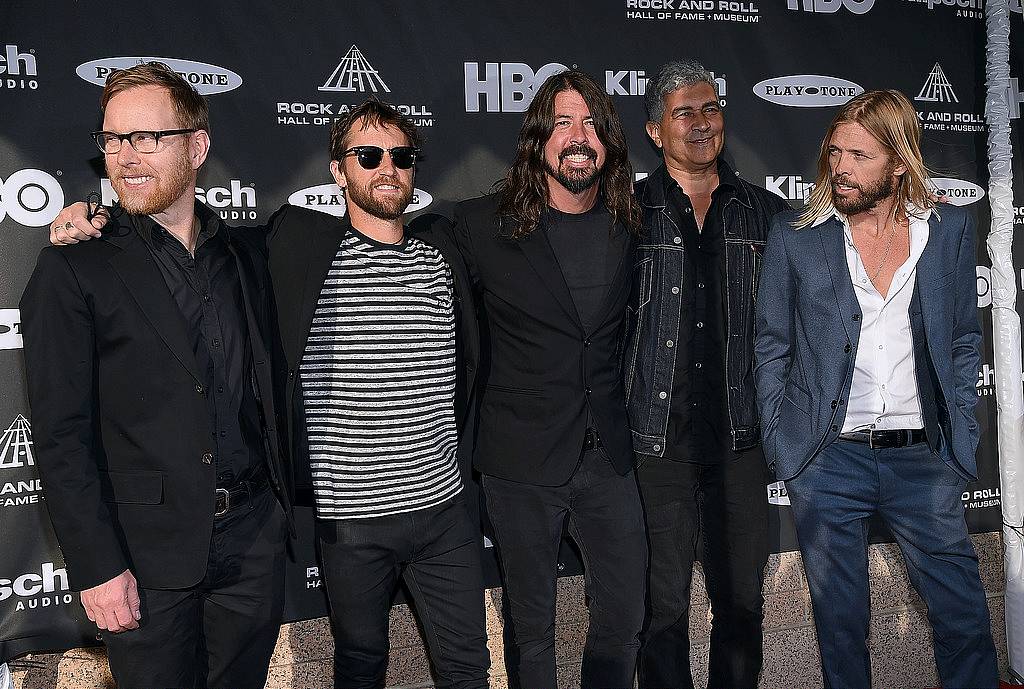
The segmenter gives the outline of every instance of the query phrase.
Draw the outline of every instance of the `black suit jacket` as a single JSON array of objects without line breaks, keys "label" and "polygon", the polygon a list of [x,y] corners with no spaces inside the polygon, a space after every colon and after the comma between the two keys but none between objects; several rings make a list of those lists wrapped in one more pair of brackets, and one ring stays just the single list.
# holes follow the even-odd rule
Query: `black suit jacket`
[{"label": "black suit jacket", "polygon": [[[319,295],[341,242],[352,226],[347,217],[341,219],[312,210],[286,204],[271,217],[266,237],[270,266],[283,350],[277,372],[284,395],[283,408],[290,411],[282,420],[287,424],[289,445],[294,460],[292,482],[300,502],[307,502],[311,483],[302,394],[298,371],[305,348]],[[407,227],[407,233],[437,248],[451,268],[454,286],[456,330],[456,382],[455,413],[461,435],[466,429],[479,356],[479,342],[472,295],[464,263],[450,235],[443,228],[431,226],[418,231]],[[469,478],[468,453],[459,452],[459,461],[464,481]]]},{"label": "black suit jacket", "polygon": [[[123,214],[99,240],[63,247],[44,247],[21,300],[26,366],[36,453],[48,510],[75,590],[91,588],[130,568],[142,587],[181,588],[197,584],[206,573],[215,508],[215,464],[204,382],[187,338],[185,322],[143,240]],[[253,380],[263,417],[274,420],[271,359],[269,276],[256,244],[225,227],[240,278],[253,357]],[[264,424],[270,479],[281,497],[282,460],[274,423]],[[210,215],[211,211],[199,205],[197,212]]]},{"label": "black suit jacket", "polygon": [[588,403],[606,451],[618,472],[625,475],[634,463],[620,372],[620,346],[634,242],[631,235],[621,231],[610,240],[626,243],[616,278],[603,306],[603,319],[593,332],[585,332],[555,256],[542,228],[517,241],[499,236],[496,194],[461,202],[456,208],[454,233],[476,290],[480,310],[481,338],[486,343],[481,378],[480,412],[474,464],[481,473],[524,483],[548,486],[560,485],[570,478],[580,459],[586,427]]}]

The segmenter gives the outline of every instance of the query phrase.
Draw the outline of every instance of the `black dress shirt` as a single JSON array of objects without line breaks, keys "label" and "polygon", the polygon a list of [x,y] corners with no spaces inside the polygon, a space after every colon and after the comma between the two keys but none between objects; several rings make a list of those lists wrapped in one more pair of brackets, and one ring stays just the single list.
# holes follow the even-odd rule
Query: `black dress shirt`
[{"label": "black dress shirt", "polygon": [[725,229],[722,224],[722,208],[735,193],[735,187],[723,178],[715,190],[702,228],[698,228],[691,201],[671,176],[666,176],[666,209],[680,230],[683,247],[683,270],[682,299],[674,378],[667,430],[665,458],[673,460],[704,464],[719,462],[731,444],[726,375],[726,312]]},{"label": "black dress shirt", "polygon": [[252,383],[252,356],[237,265],[228,245],[227,231],[218,217],[203,205],[197,203],[196,210],[200,225],[194,256],[190,254],[184,245],[149,216],[132,216],[133,224],[146,243],[167,286],[183,317],[187,335],[192,346],[199,372],[205,379],[204,388],[214,441],[218,487],[228,487],[251,476],[264,460],[258,405]]}]

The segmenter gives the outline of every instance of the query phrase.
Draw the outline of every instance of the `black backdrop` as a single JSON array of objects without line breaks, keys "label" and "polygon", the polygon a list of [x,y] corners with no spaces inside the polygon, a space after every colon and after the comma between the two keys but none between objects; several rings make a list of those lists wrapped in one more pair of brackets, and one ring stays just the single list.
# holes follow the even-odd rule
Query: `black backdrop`
[{"label": "black backdrop", "polygon": [[[555,3],[532,0],[422,0],[416,3],[305,2],[293,10],[280,3],[197,2],[139,3],[7,0],[0,7],[0,366],[4,387],[0,399],[0,661],[31,651],[94,644],[94,631],[71,591],[46,513],[34,464],[17,305],[52,218],[62,206],[95,190],[112,197],[88,132],[97,128],[100,87],[108,69],[155,57],[173,65],[210,96],[213,147],[196,193],[230,222],[254,225],[286,201],[340,214],[344,207],[328,173],[327,138],[330,121],[372,92],[398,106],[423,128],[426,143],[412,211],[448,213],[454,201],[486,192],[505,170],[533,85],[564,66],[578,66],[606,84],[626,125],[633,164],[639,176],[653,170],[660,160],[644,134],[644,82],[666,60],[695,56],[715,72],[726,109],[726,156],[742,176],[799,205],[813,177],[818,143],[837,106],[865,88],[899,88],[913,99],[925,128],[923,148],[939,185],[957,204],[971,204],[984,229],[988,222],[984,111],[984,25],[982,0],[595,0]],[[999,488],[994,429],[994,374],[990,340],[987,336],[978,385],[983,434],[979,455],[980,477],[963,496],[973,532],[1000,529]],[[302,537],[297,561],[289,572],[289,619],[323,615],[323,600],[311,542],[311,514],[300,512]],[[1013,81],[1007,93],[1014,119],[1016,225],[1024,224],[1020,114],[1024,101],[1020,0],[1011,0]],[[777,551],[797,549],[782,484],[770,484],[765,496],[772,504],[772,547]],[[986,332],[990,326],[987,255],[981,245],[978,263],[979,304]],[[564,573],[579,571],[571,549],[565,548]],[[1015,266],[1024,267],[1024,247],[1015,244]],[[494,561],[488,561],[489,585],[498,583]]]}]

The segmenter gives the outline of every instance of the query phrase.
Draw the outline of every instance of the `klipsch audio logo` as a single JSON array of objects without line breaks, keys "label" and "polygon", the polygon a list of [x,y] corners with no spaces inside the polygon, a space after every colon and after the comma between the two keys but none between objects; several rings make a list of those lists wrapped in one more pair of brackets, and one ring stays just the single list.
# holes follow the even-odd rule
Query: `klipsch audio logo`
[{"label": "klipsch audio logo", "polygon": [[19,349],[23,348],[20,313],[19,309],[9,309],[0,309],[0,350],[7,349]]},{"label": "klipsch audio logo", "polygon": [[796,11],[801,10],[807,12],[829,14],[833,14],[844,8],[855,15],[865,14],[871,10],[876,0],[787,0],[787,9]]},{"label": "klipsch audio logo", "polygon": [[[277,124],[287,126],[329,126],[335,121],[345,116],[369,94],[391,94],[392,90],[378,71],[368,60],[356,45],[352,45],[316,90],[320,92],[339,95],[345,102],[278,102],[276,106]],[[431,107],[422,103],[389,103],[419,127],[429,127],[435,125]]]},{"label": "klipsch audio logo", "polygon": [[785,483],[781,481],[777,481],[767,485],[767,498],[769,504],[778,505],[790,505],[790,501]]},{"label": "klipsch audio logo", "polygon": [[2,55],[0,53],[0,89],[15,90],[34,90],[38,88],[38,82],[36,78],[38,75],[36,58],[32,49],[22,52],[16,44],[6,44]]},{"label": "klipsch audio logo", "polygon": [[792,107],[824,107],[841,105],[863,92],[863,88],[854,82],[836,77],[819,75],[793,75],[771,78],[757,83],[752,89],[755,95],[767,101],[780,105]]},{"label": "klipsch audio logo", "polygon": [[5,179],[0,178],[0,222],[7,216],[17,223],[30,227],[41,227],[49,224],[57,215],[64,205],[64,193],[56,179],[48,173],[38,169],[23,169],[12,174]]},{"label": "klipsch audio logo", "polygon": [[[195,197],[199,202],[204,203],[214,210],[224,221],[257,220],[257,199],[254,184],[243,185],[241,180],[233,179],[228,181],[227,186],[219,185],[195,188]],[[117,201],[117,196],[108,178],[101,178],[101,196],[103,205],[110,205]]]},{"label": "klipsch audio logo", "polygon": [[797,175],[786,175],[782,176],[765,176],[765,188],[786,200],[795,201],[801,201],[806,199],[810,194],[814,187],[814,181],[805,182],[801,176]]},{"label": "klipsch audio logo", "polygon": [[201,62],[172,58],[141,56],[102,58],[81,64],[76,69],[76,74],[85,81],[101,86],[105,85],[107,78],[111,72],[151,61],[162,62],[179,74],[202,95],[216,94],[233,90],[242,84],[242,79],[237,73],[219,66]]},{"label": "klipsch audio logo", "polygon": [[527,110],[533,98],[535,89],[551,76],[566,71],[567,67],[560,63],[547,63],[535,71],[527,63],[513,62],[500,63],[494,62],[480,63],[476,62],[464,62],[465,112],[481,112],[481,103],[485,112],[519,113]]},{"label": "klipsch audio logo", "polygon": [[984,19],[984,0],[903,0],[906,2],[918,5],[930,11],[941,8],[942,11],[955,11],[955,17],[969,19]]},{"label": "klipsch audio logo", "polygon": [[55,568],[54,562],[44,562],[34,571],[7,578],[0,578],[0,601],[11,599],[18,600],[14,610],[18,611],[70,604],[76,599],[70,590],[66,568]]},{"label": "klipsch audio logo", "polygon": [[[647,86],[650,80],[644,70],[605,70],[605,90],[609,95],[630,96],[645,96]],[[727,81],[725,75],[716,75],[712,73],[720,103],[724,107],[727,103]]]},{"label": "klipsch audio logo", "polygon": [[930,71],[914,100],[918,102],[936,104],[932,109],[918,111],[918,117],[923,130],[962,133],[976,133],[985,131],[984,114],[974,113],[960,109],[952,111],[948,111],[949,105],[960,105],[960,100],[950,80],[945,73],[940,63],[936,62]]},{"label": "klipsch audio logo", "polygon": [[[328,183],[309,187],[295,191],[288,198],[288,204],[304,207],[339,217],[345,216],[346,204],[344,195],[337,185],[333,183]],[[424,209],[429,206],[433,199],[429,193],[420,189],[414,189],[412,199],[404,212],[408,213]]]},{"label": "klipsch audio logo", "polygon": [[726,0],[625,0],[626,20],[658,20],[757,23],[761,20],[757,4],[748,0],[744,1]]}]

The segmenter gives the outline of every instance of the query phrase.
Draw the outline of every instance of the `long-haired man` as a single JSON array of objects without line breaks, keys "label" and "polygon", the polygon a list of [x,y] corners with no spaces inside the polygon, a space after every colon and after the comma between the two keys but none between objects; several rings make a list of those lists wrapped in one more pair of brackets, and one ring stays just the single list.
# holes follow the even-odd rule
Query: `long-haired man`
[{"label": "long-haired man", "polygon": [[633,236],[639,224],[639,209],[631,193],[632,176],[622,127],[609,97],[592,78],[576,70],[553,76],[537,89],[519,136],[515,161],[497,193],[458,205],[455,232],[479,300],[484,338],[479,428],[475,455],[501,560],[515,644],[505,651],[510,673],[523,689],[556,686],[554,647],[556,571],[559,544],[565,526],[583,554],[591,622],[583,657],[583,687],[632,687],[642,618],[646,551],[642,513],[632,469],[633,456],[618,362],[618,346],[632,266]]},{"label": "long-haired man", "polygon": [[968,212],[930,200],[919,143],[920,129],[913,105],[898,91],[871,91],[854,98],[839,111],[822,141],[815,188],[802,212],[778,215],[769,236],[757,306],[755,368],[766,458],[789,491],[813,604],[825,686],[851,688],[872,686],[867,641],[870,613],[866,550],[868,517],[876,513],[887,523],[903,554],[910,579],[928,606],[939,678],[945,687],[997,687],[997,668],[986,601],[960,498],[966,482],[976,477],[975,451],[980,431],[974,413],[980,340],[975,291],[975,222]]}]

